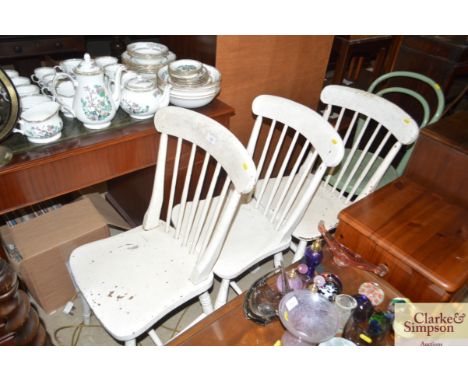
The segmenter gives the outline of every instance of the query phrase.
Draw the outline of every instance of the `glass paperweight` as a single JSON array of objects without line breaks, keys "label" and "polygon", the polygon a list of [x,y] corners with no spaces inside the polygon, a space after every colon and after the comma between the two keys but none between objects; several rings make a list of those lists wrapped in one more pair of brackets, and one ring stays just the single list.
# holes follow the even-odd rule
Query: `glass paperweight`
[{"label": "glass paperweight", "polygon": [[369,337],[373,339],[374,344],[377,344],[384,339],[389,332],[391,328],[391,323],[389,319],[384,312],[375,312],[370,318],[368,322],[368,326],[367,333]]},{"label": "glass paperweight", "polygon": [[342,290],[342,284],[340,279],[335,274],[329,273],[322,273],[321,275],[325,281],[322,285],[318,285],[318,293],[332,302],[334,301],[336,296],[340,294]]},{"label": "glass paperweight", "polygon": [[357,305],[353,313],[353,316],[356,321],[361,322],[368,321],[371,316],[374,312],[374,307],[372,303],[367,296],[359,294],[357,294],[353,296],[357,303]]},{"label": "glass paperweight", "polygon": [[336,334],[339,324],[338,320],[339,314],[335,305],[320,295],[307,290],[297,290],[287,294],[281,299],[278,310],[280,319],[286,330],[281,340],[282,345],[287,346],[306,346],[315,345],[328,340]]}]

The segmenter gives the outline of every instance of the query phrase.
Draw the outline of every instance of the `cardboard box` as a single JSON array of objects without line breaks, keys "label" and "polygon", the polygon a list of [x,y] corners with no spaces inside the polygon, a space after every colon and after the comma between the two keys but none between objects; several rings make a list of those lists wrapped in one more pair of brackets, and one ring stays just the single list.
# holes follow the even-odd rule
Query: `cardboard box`
[{"label": "cardboard box", "polygon": [[5,226],[0,227],[0,231],[5,249],[12,266],[26,285],[34,298],[45,311],[49,313],[59,308],[75,296],[76,292],[66,265],[72,251],[83,244],[105,238],[109,236],[109,225],[125,229],[130,228],[123,218],[98,194],[88,194],[78,200],[45,214],[11,227]]}]

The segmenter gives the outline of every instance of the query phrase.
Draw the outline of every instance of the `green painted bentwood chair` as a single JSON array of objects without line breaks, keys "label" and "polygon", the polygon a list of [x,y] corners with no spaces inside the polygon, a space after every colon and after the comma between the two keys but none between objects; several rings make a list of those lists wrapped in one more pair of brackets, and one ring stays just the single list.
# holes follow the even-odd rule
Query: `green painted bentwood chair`
[{"label": "green painted bentwood chair", "polygon": [[[423,119],[419,125],[420,129],[424,128],[426,125],[434,123],[440,119],[445,107],[445,100],[443,92],[439,84],[430,78],[419,73],[407,71],[395,71],[383,75],[376,79],[369,87],[368,91],[381,96],[391,93],[398,93],[405,94],[414,98],[419,102],[423,110]],[[435,111],[431,114],[431,112],[428,101],[420,94],[413,90],[403,87],[389,87],[376,91],[376,90],[381,83],[393,77],[405,77],[419,80],[427,84],[434,90],[437,100]],[[403,156],[396,168],[396,173],[400,177],[405,169],[414,148],[414,144],[407,147]]]}]

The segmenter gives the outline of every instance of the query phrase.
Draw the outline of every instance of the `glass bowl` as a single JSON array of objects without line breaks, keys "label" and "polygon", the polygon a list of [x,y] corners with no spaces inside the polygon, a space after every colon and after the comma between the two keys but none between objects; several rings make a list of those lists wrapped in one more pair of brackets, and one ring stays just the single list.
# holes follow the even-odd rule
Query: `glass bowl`
[{"label": "glass bowl", "polygon": [[335,336],[339,326],[339,313],[335,305],[317,293],[307,290],[296,290],[285,295],[280,302],[278,310],[280,319],[286,330],[281,341],[283,345],[315,345],[326,341]]}]

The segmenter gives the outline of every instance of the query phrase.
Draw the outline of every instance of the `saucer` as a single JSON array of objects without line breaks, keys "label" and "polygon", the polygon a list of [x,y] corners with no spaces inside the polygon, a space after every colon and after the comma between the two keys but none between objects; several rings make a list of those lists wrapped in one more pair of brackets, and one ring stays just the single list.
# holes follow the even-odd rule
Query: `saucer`
[{"label": "saucer", "polygon": [[59,133],[53,136],[46,138],[35,138],[27,136],[27,138],[31,143],[44,144],[53,142],[57,140],[61,137],[61,132],[59,132]]}]

